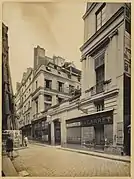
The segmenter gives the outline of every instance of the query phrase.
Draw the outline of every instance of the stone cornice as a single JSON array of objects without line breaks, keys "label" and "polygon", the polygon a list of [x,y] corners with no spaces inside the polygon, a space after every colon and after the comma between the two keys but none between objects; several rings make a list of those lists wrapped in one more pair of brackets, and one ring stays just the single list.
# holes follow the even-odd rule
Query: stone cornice
[{"label": "stone cornice", "polygon": [[[90,102],[94,102],[94,101],[99,99],[102,98],[107,98],[111,96],[113,96],[117,94],[118,94],[119,90],[118,88],[114,89],[113,89],[106,92],[104,92],[99,96],[95,97],[97,96],[92,97],[94,96],[90,97],[87,97],[89,98],[79,101],[82,103],[80,104],[79,105],[80,107],[81,105],[81,107],[86,104]],[[55,109],[57,110],[52,112],[51,110],[51,115],[58,113],[65,112],[63,111],[68,111],[78,107],[78,105],[77,101],[76,103],[73,104],[73,103],[65,107],[60,109],[60,106],[59,109]],[[48,112],[49,114],[49,109]]]},{"label": "stone cornice", "polygon": [[82,18],[83,18],[84,21],[85,19],[93,9],[98,3],[92,3],[90,7],[89,7],[85,13]]}]

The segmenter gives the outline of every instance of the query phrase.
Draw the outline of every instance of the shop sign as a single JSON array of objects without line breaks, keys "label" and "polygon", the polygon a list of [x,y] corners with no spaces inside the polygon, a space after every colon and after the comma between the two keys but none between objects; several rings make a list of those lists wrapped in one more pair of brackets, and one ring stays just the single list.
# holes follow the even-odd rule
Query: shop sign
[{"label": "shop sign", "polygon": [[82,120],[81,122],[81,126],[90,126],[100,124],[112,124],[113,122],[112,116],[103,117],[99,116],[101,117],[94,117],[94,119],[92,119],[89,117],[90,118],[86,120]]},{"label": "shop sign", "polygon": [[72,123],[66,124],[67,127],[77,127],[81,125],[81,123],[79,122],[76,122]]}]

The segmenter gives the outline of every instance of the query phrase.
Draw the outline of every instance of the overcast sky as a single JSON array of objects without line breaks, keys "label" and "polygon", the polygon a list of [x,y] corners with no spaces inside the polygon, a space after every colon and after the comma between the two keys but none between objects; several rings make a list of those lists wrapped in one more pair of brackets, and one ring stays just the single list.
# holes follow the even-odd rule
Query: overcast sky
[{"label": "overcast sky", "polygon": [[33,67],[33,48],[38,45],[46,49],[46,55],[52,57],[53,55],[57,55],[61,56],[69,61],[73,61],[77,67],[81,69],[81,65],[80,60],[81,54],[79,48],[83,44],[84,38],[84,23],[82,17],[85,12],[86,4],[81,2],[77,3],[18,3],[3,3],[3,22],[8,26],[9,30],[8,35],[9,33],[9,57],[13,88],[15,93],[16,89],[16,82],[21,82],[23,72],[29,67]]}]

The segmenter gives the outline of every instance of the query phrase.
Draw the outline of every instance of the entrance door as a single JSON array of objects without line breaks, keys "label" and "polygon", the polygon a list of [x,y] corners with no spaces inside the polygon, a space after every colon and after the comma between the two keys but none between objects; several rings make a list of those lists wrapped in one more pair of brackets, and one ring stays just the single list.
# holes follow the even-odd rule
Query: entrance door
[{"label": "entrance door", "polygon": [[96,126],[95,127],[95,135],[96,147],[99,147],[99,145],[101,149],[103,145],[104,147],[104,125],[98,125]]},{"label": "entrance door", "polygon": [[51,144],[51,124],[48,124],[48,143]]},{"label": "entrance door", "polygon": [[58,146],[61,142],[61,133],[60,122],[59,121],[55,121],[54,125],[55,133],[55,144],[58,144]]}]

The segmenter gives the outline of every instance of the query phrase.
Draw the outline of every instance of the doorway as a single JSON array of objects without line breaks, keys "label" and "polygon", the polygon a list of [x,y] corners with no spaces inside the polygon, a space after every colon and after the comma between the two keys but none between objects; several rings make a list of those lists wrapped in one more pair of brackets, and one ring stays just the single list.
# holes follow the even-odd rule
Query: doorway
[{"label": "doorway", "polygon": [[95,131],[95,145],[96,143],[95,147],[98,149],[104,149],[104,142],[105,144],[104,139],[104,125],[97,125],[94,127]]},{"label": "doorway", "polygon": [[61,143],[61,131],[60,122],[59,121],[55,121],[54,123],[55,135],[55,143],[56,145],[60,145]]}]

